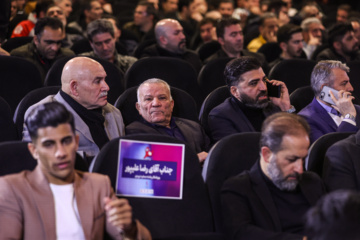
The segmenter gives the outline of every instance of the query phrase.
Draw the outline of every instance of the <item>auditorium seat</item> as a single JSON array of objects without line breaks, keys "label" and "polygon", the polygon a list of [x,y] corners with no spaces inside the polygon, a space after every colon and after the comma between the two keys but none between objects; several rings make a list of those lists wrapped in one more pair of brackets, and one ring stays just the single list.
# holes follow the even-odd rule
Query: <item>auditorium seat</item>
[{"label": "auditorium seat", "polygon": [[314,97],[314,93],[311,87],[312,86],[306,86],[298,88],[290,94],[290,100],[291,104],[295,107],[296,111],[296,113],[300,112],[302,109],[312,102],[312,101]]},{"label": "auditorium seat", "polygon": [[15,38],[10,38],[6,40],[7,41],[0,46],[5,50],[10,53],[12,50],[26,44],[31,42],[33,39],[33,37],[13,37]]},{"label": "auditorium seat", "polygon": [[0,138],[0,142],[10,141],[19,140],[19,136],[12,118],[13,115],[10,107],[6,101],[1,97],[0,98],[0,127],[1,131]]}]

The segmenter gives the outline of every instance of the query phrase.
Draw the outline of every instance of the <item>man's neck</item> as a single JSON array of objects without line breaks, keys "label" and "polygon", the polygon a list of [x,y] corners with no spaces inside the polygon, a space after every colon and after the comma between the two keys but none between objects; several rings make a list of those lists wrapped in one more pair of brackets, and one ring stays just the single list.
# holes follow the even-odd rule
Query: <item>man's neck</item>
[{"label": "man's neck", "polygon": [[231,52],[227,51],[223,46],[222,49],[228,56],[228,57],[232,58],[236,58],[241,57],[241,52],[237,52],[233,53],[235,52]]},{"label": "man's neck", "polygon": [[280,54],[280,58],[287,60],[290,59],[294,59],[294,57],[290,56],[287,52],[283,52]]},{"label": "man's neck", "polygon": [[149,22],[144,23],[146,24],[140,25],[140,29],[141,31],[146,33],[150,31],[151,30],[153,26],[153,22],[151,21],[147,21]]},{"label": "man's neck", "polygon": [[339,51],[335,50],[336,53],[344,58],[345,58],[346,62],[350,62],[351,60],[351,55],[346,54],[342,51]]},{"label": "man's neck", "polygon": [[325,102],[318,97],[316,97],[317,100],[327,106],[332,107],[331,104],[330,104],[326,102]]}]

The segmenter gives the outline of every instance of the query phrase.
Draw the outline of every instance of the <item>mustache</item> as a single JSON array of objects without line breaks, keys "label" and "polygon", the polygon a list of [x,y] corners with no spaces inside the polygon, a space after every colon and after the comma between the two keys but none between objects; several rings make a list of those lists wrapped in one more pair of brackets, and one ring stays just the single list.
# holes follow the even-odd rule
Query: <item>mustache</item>
[{"label": "mustache", "polygon": [[106,91],[104,91],[100,93],[99,97],[103,97],[108,95],[108,92]]},{"label": "mustache", "polygon": [[302,176],[298,173],[296,172],[292,174],[286,176],[284,180],[286,180],[291,177],[293,177],[297,179],[298,181],[301,180]]},{"label": "mustache", "polygon": [[263,96],[267,96],[268,95],[266,90],[262,90],[257,96],[257,99]]}]

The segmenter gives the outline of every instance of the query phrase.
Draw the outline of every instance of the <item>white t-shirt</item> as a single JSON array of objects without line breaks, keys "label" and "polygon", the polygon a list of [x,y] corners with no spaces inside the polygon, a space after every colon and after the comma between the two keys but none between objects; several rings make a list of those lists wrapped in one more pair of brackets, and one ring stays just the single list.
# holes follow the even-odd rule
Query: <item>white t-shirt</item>
[{"label": "white t-shirt", "polygon": [[67,240],[72,239],[81,240],[85,240],[84,232],[83,231],[78,210],[75,197],[73,184],[59,185],[51,184],[50,182],[50,187],[53,194],[55,206],[56,224],[56,230],[57,240]]}]

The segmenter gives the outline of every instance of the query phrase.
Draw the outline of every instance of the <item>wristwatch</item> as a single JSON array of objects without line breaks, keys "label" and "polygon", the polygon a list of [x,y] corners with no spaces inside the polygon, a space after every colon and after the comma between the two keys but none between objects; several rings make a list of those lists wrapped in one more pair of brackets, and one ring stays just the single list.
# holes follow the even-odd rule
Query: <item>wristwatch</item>
[{"label": "wristwatch", "polygon": [[296,110],[294,106],[292,104],[290,108],[290,109],[285,112],[290,113],[294,113]]},{"label": "wristwatch", "polygon": [[352,115],[348,113],[348,115],[347,113],[344,117],[344,119],[349,119],[355,122],[355,116]]}]

